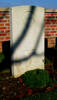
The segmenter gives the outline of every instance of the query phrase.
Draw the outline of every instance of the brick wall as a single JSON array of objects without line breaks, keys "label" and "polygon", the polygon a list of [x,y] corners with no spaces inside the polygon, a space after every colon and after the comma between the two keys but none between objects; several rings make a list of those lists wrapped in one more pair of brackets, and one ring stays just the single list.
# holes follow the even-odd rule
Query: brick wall
[{"label": "brick wall", "polygon": [[47,38],[48,42],[48,47],[50,48],[51,47],[55,47],[56,43],[57,31],[57,10],[46,9],[45,12],[45,28],[44,26],[45,30],[45,38]]},{"label": "brick wall", "polygon": [[2,47],[2,42],[10,40],[10,12],[8,8],[0,8],[0,52],[3,52]]},{"label": "brick wall", "polygon": [[[45,32],[45,38],[47,38],[48,42],[48,47],[50,48],[51,47],[55,47],[56,43],[57,31],[57,10],[49,9],[45,9],[45,19],[44,17],[45,21],[45,26],[44,24]],[[2,48],[2,44],[5,40],[6,41],[10,40],[10,13],[9,8],[0,8],[0,52],[3,52]]]}]

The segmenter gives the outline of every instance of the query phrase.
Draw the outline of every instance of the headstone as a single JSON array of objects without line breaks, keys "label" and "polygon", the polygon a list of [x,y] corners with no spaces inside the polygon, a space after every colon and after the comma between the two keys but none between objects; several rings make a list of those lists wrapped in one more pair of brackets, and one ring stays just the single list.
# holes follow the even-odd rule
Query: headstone
[{"label": "headstone", "polygon": [[12,21],[11,26],[12,26],[11,33],[11,53],[12,67],[11,65],[12,71],[12,75],[15,75],[13,76],[18,77],[26,72],[26,71],[36,69],[44,69],[44,8],[31,6],[20,6],[16,7],[13,7],[11,10],[11,17]]}]

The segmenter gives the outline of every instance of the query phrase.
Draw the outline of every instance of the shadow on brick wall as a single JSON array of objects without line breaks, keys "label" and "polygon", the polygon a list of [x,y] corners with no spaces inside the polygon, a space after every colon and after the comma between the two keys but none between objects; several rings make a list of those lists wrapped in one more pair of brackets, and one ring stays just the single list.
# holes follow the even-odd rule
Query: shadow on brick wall
[{"label": "shadow on brick wall", "polygon": [[46,38],[45,40],[45,57],[49,59],[53,64],[54,71],[55,70],[57,70],[57,37],[56,39],[56,44],[55,48],[48,48],[47,43],[48,45],[48,42]]},{"label": "shadow on brick wall", "polygon": [[10,51],[10,41],[6,41],[2,43],[3,53],[5,58],[2,62],[1,64],[0,62],[0,67],[1,65],[0,70],[1,71],[2,71],[6,69],[10,69],[11,64]]}]

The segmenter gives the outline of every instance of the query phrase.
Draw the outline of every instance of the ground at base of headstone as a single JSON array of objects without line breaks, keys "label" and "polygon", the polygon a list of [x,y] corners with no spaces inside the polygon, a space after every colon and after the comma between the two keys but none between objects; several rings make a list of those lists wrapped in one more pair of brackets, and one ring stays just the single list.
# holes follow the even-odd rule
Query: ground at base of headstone
[{"label": "ground at base of headstone", "polygon": [[6,72],[1,72],[0,75],[0,100],[57,100],[57,84],[55,83],[53,83],[53,87],[50,87],[49,85],[42,88],[29,88],[24,82],[23,84],[23,80],[22,77],[16,78],[15,78],[9,74],[11,73],[9,72],[4,71]]}]

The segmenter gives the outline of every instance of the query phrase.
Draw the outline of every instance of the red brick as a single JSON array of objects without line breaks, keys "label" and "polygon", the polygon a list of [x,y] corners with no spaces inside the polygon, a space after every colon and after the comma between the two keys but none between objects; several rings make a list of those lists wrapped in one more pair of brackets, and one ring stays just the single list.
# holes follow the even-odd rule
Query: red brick
[{"label": "red brick", "polygon": [[50,34],[46,34],[47,37],[48,35],[48,37],[52,35]]},{"label": "red brick", "polygon": [[55,19],[51,19],[52,22],[56,22],[57,20]]},{"label": "red brick", "polygon": [[51,27],[49,28],[55,27],[53,28],[57,27],[57,24],[53,25],[55,24],[45,24],[45,27]]},{"label": "red brick", "polygon": [[56,26],[56,22],[54,22],[50,21],[50,22],[53,26],[54,23]]},{"label": "red brick", "polygon": [[55,16],[45,16],[45,17],[47,20],[54,19],[55,19]]},{"label": "red brick", "polygon": [[10,22],[10,20],[8,20],[6,21]]},{"label": "red brick", "polygon": [[56,39],[56,37],[51,37],[51,39]]},{"label": "red brick", "polygon": [[9,19],[11,17],[7,16],[0,16],[0,19],[3,20],[3,18]]},{"label": "red brick", "polygon": [[5,39],[10,40],[10,37],[6,37]]},{"label": "red brick", "polygon": [[10,36],[10,33],[7,33],[7,36]]},{"label": "red brick", "polygon": [[0,40],[2,40],[3,42],[4,37],[1,37],[0,35]]},{"label": "red brick", "polygon": [[56,24],[56,22],[52,22],[52,24]]},{"label": "red brick", "polygon": [[46,27],[50,27],[52,25],[46,24],[43,25]]},{"label": "red brick", "polygon": [[0,27],[0,29],[6,29],[8,27]]},{"label": "red brick", "polygon": [[51,30],[56,30],[56,28],[51,28]]},{"label": "red brick", "polygon": [[6,34],[0,34],[0,36],[6,36]]},{"label": "red brick", "polygon": [[50,27],[57,27],[56,25],[50,25]]},{"label": "red brick", "polygon": [[0,16],[2,16],[9,15],[9,11],[8,13],[3,12],[0,12]]},{"label": "red brick", "polygon": [[9,16],[4,17],[8,19],[11,17]]},{"label": "red brick", "polygon": [[45,16],[45,18],[51,18],[51,16]]},{"label": "red brick", "polygon": [[1,49],[2,45],[0,45],[0,47]]},{"label": "red brick", "polygon": [[45,22],[45,24],[53,24],[50,22]]},{"label": "red brick", "polygon": [[4,30],[0,30],[1,33],[4,33]]},{"label": "red brick", "polygon": [[0,16],[0,20],[3,20],[4,16]]},{"label": "red brick", "polygon": [[51,30],[51,28],[47,28],[49,27],[45,28],[45,30]]},{"label": "red brick", "polygon": [[50,34],[50,36],[54,36],[54,34]]},{"label": "red brick", "polygon": [[50,37],[55,35],[53,34],[48,33],[48,34],[45,35],[48,36]]},{"label": "red brick", "polygon": [[7,28],[10,29],[10,27]]},{"label": "red brick", "polygon": [[8,23],[4,25],[9,26],[11,25]]},{"label": "red brick", "polygon": [[0,22],[7,22],[7,20],[0,20]]},{"label": "red brick", "polygon": [[2,53],[2,48],[0,48],[0,53]]},{"label": "red brick", "polygon": [[6,30],[5,32],[10,32],[10,30]]},{"label": "red brick", "polygon": [[55,44],[50,44],[49,42],[48,47],[48,48],[55,47]]},{"label": "red brick", "polygon": [[3,47],[1,46],[0,46],[1,49]]},{"label": "red brick", "polygon": [[45,31],[45,34],[51,33],[49,32],[51,31],[46,31],[48,32]]},{"label": "red brick", "polygon": [[49,23],[50,19],[46,19],[45,17],[45,22],[48,21]]},{"label": "red brick", "polygon": [[48,42],[51,43],[51,42],[54,43],[57,41],[54,39],[48,39]]},{"label": "red brick", "polygon": [[0,24],[0,26],[4,26],[4,24]]},{"label": "red brick", "polygon": [[2,46],[2,42],[0,42],[0,48]]},{"label": "red brick", "polygon": [[56,35],[57,37],[57,34],[55,34]]},{"label": "red brick", "polygon": [[50,31],[50,33],[56,33],[57,31]]},{"label": "red brick", "polygon": [[45,15],[57,15],[57,13],[45,13]]}]

